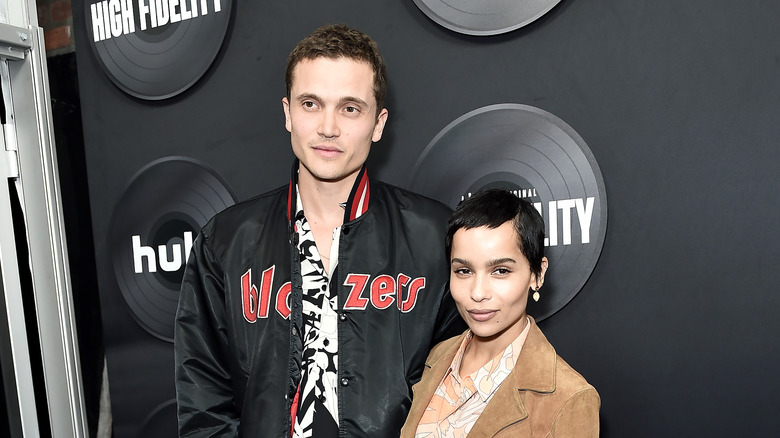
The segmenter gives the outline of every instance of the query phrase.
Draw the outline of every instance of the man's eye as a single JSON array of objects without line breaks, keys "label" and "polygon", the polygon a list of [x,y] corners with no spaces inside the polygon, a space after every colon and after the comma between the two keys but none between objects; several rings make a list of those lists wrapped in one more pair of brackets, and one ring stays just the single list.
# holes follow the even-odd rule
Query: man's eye
[{"label": "man's eye", "polygon": [[353,106],[349,106],[344,108],[347,113],[355,113],[359,112],[359,109]]},{"label": "man's eye", "polygon": [[313,108],[316,106],[314,102],[308,101],[304,101],[302,105],[303,105],[303,107],[308,109]]}]

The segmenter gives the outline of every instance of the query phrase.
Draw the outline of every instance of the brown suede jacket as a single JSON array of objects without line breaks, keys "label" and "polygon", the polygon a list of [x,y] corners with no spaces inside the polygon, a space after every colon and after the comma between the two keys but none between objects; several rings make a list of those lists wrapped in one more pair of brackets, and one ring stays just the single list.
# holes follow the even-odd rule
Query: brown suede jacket
[{"label": "brown suede jacket", "polygon": [[[514,369],[498,389],[470,431],[468,438],[491,437],[567,437],[586,438],[599,436],[599,420],[600,398],[595,388],[561,358],[556,352],[531,317],[531,327]],[[421,381],[413,387],[413,400],[410,412],[401,432],[401,438],[411,438],[430,400],[458,350],[464,334],[444,341],[433,348],[426,361]]]}]

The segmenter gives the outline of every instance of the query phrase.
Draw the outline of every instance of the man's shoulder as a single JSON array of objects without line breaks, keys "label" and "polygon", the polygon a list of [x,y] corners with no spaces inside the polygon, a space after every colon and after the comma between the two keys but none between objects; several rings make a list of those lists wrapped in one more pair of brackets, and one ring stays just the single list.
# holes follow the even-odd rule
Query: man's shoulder
[{"label": "man's shoulder", "polygon": [[209,238],[227,231],[233,232],[238,227],[254,221],[258,222],[267,221],[269,217],[276,216],[284,216],[286,211],[287,203],[287,194],[288,186],[286,185],[237,203],[223,210],[210,219],[202,229],[202,233]]},{"label": "man's shoulder", "polygon": [[372,183],[372,191],[375,191],[380,201],[385,203],[390,207],[415,213],[430,217],[437,221],[443,219],[446,221],[452,213],[452,209],[439,201],[403,188],[387,183],[375,180]]}]

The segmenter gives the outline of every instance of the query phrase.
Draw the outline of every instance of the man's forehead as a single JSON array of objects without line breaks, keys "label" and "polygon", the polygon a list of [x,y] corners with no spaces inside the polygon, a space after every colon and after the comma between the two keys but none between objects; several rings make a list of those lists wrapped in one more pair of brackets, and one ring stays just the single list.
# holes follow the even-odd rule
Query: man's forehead
[{"label": "man's forehead", "polygon": [[290,94],[293,99],[308,97],[315,97],[328,100],[351,100],[362,101],[371,106],[375,105],[373,72],[367,63],[346,58],[333,59],[324,57],[303,60],[295,66],[292,77]]}]

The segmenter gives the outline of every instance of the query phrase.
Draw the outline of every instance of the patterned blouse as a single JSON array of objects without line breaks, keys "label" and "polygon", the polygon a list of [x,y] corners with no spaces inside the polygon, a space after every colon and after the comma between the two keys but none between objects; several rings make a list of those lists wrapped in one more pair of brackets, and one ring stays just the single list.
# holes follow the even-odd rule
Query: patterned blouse
[{"label": "patterned blouse", "polygon": [[529,331],[531,321],[528,321],[522,333],[498,355],[472,374],[461,377],[460,370],[462,360],[466,347],[473,337],[473,333],[469,331],[463,340],[449,368],[434,394],[416,429],[415,438],[457,438],[466,437],[497,389],[513,369]]}]

